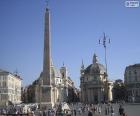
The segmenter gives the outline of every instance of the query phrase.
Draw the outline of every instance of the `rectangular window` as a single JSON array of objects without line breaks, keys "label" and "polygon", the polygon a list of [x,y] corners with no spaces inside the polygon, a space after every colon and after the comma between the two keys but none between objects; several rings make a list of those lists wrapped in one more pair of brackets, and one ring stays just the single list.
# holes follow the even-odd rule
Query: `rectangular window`
[{"label": "rectangular window", "polygon": [[131,82],[131,76],[129,76],[129,82]]},{"label": "rectangular window", "polygon": [[3,81],[3,87],[7,87],[7,85],[6,81]]},{"label": "rectangular window", "polygon": [[135,76],[135,81],[137,81],[137,76]]},{"label": "rectangular window", "polygon": [[3,79],[4,80],[6,80],[6,76],[4,74]]},{"label": "rectangular window", "polygon": [[2,82],[3,78],[3,76],[2,74],[0,79],[1,79]]}]

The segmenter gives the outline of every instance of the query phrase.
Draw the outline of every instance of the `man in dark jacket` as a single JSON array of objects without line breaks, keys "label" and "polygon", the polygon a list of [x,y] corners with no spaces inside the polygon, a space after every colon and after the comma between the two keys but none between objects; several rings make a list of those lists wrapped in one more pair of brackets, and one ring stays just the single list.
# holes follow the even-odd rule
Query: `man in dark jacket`
[{"label": "man in dark jacket", "polygon": [[120,105],[119,110],[119,114],[122,116],[124,112],[124,108]]},{"label": "man in dark jacket", "polygon": [[88,111],[88,116],[93,116],[91,111]]}]

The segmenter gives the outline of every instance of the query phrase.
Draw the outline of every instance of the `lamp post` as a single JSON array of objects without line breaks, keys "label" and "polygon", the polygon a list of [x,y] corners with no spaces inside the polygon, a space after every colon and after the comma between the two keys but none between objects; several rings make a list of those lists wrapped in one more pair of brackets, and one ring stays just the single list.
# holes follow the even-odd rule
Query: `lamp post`
[{"label": "lamp post", "polygon": [[107,67],[108,69],[107,64],[107,44],[110,44],[110,38],[106,38],[108,37],[105,35],[105,32],[104,35],[102,39],[103,40],[99,39],[99,44],[102,44],[104,48],[105,52],[105,59],[106,73],[108,77],[108,73],[107,70],[108,72]]},{"label": "lamp post", "polygon": [[108,78],[108,72],[107,67],[108,69],[107,64],[107,44],[110,44],[110,38],[107,38],[106,34],[105,36],[105,32],[101,41],[99,38],[99,44],[103,45],[105,52],[105,62],[106,72],[106,76],[105,74],[106,78],[106,84],[105,82],[106,86],[106,88],[107,92],[106,90],[107,94],[105,95],[107,95],[107,99],[106,99],[108,102],[109,98],[109,91]]}]

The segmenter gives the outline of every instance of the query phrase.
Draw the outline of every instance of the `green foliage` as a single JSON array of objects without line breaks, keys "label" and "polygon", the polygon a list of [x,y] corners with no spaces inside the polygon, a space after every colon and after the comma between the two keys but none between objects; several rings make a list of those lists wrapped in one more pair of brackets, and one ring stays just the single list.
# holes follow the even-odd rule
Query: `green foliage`
[{"label": "green foliage", "polygon": [[127,92],[125,84],[124,85],[123,81],[119,80],[116,80],[114,84],[113,91],[113,100],[115,101],[119,101],[123,100],[126,101],[127,99]]}]

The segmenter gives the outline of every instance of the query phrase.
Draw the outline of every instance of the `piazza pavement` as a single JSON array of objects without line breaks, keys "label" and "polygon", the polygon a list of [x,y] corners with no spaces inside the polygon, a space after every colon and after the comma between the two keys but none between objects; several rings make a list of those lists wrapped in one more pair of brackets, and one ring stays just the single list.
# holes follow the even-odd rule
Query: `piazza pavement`
[{"label": "piazza pavement", "polygon": [[[128,116],[140,116],[140,104],[125,104],[123,105],[124,111],[127,115]],[[98,112],[94,113],[93,112],[93,116],[111,116],[111,112],[109,115],[105,115],[105,105],[102,105],[101,112],[101,114],[97,113]],[[119,112],[119,106],[121,105],[117,104],[112,104],[112,105],[114,109],[114,113],[116,113],[112,116],[120,116],[118,110]],[[79,114],[79,113],[77,110],[76,116],[84,116],[88,116],[88,111],[83,112],[85,113]],[[78,107],[76,107],[74,108],[78,109]],[[75,116],[74,114],[71,116]]]}]

